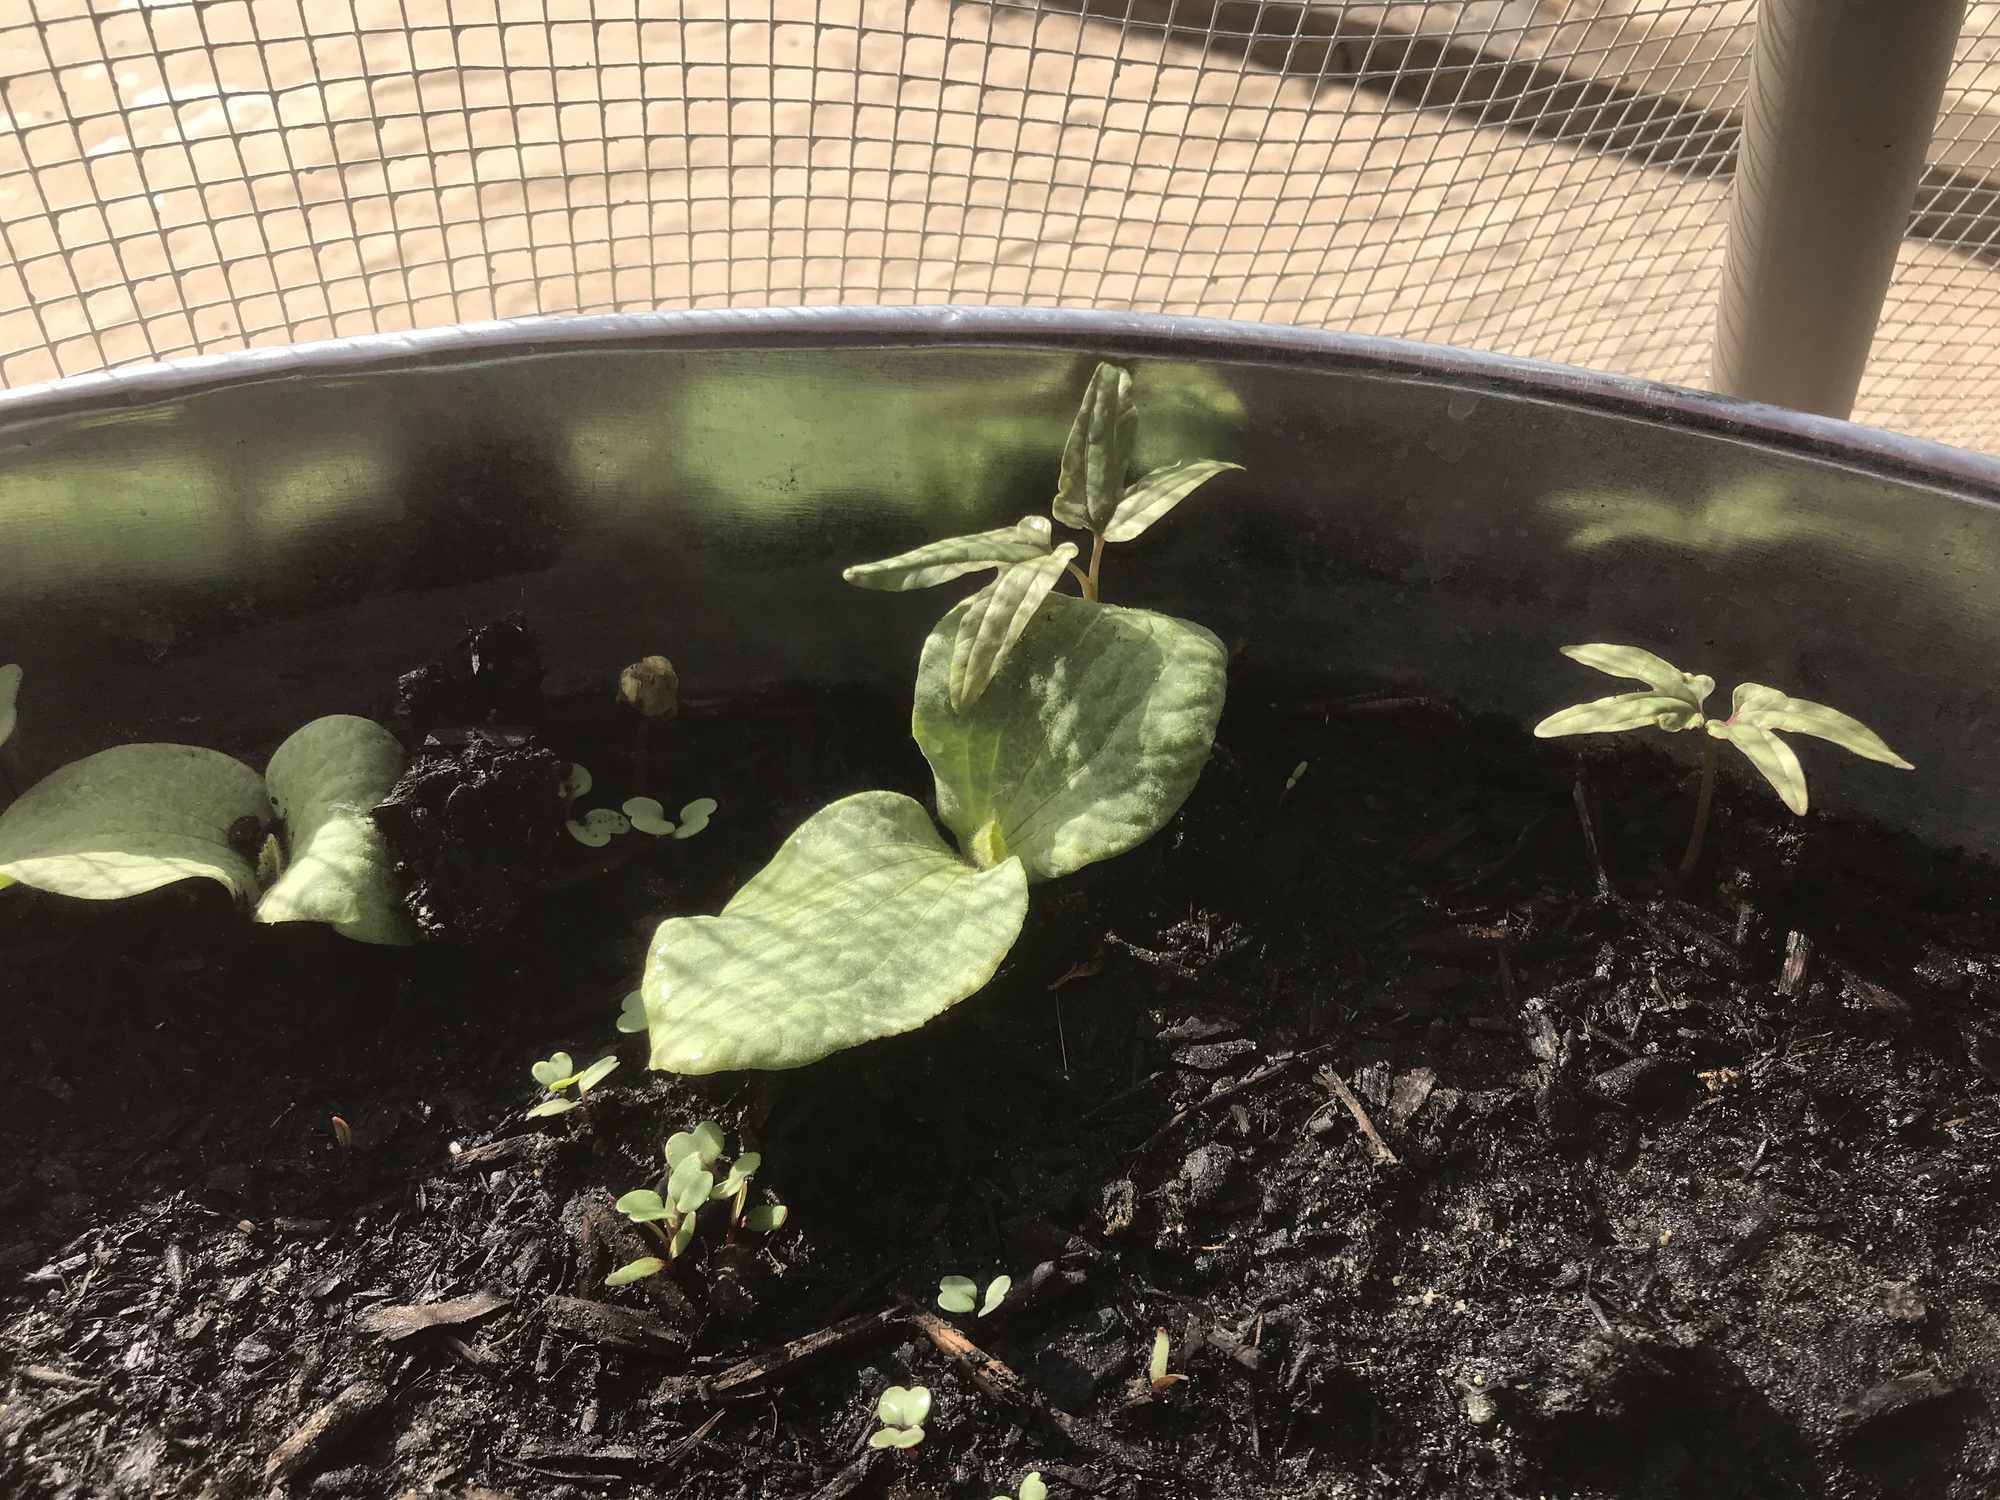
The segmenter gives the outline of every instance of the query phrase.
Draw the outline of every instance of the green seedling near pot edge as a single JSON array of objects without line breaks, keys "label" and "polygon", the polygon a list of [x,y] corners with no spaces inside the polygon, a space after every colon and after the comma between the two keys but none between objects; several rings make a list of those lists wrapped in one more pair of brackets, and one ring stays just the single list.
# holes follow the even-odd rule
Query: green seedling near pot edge
[{"label": "green seedling near pot edge", "polygon": [[977,1317],[984,1318],[999,1307],[1011,1289],[1011,1276],[1003,1275],[995,1278],[988,1284],[983,1300],[979,1299],[977,1285],[972,1279],[956,1275],[948,1275],[940,1279],[937,1303],[944,1311],[955,1313],[972,1312],[977,1307]]},{"label": "green seedling near pot edge", "polygon": [[1604,697],[1557,712],[1534,726],[1535,737],[1546,738],[1654,727],[1670,733],[1705,728],[1701,778],[1691,836],[1677,871],[1683,880],[1691,875],[1700,857],[1712,803],[1718,741],[1734,744],[1770,783],[1793,814],[1803,815],[1808,809],[1807,782],[1795,752],[1774,731],[1805,733],[1826,739],[1861,757],[1907,770],[1915,768],[1862,722],[1823,704],[1794,698],[1764,684],[1740,683],[1733,693],[1731,716],[1725,720],[1705,716],[1703,705],[1716,684],[1711,676],[1685,672],[1642,648],[1607,643],[1561,647],[1563,654],[1601,672],[1646,683],[1646,689]]},{"label": "green seedling near pot edge", "polygon": [[[994,582],[952,608],[926,638],[918,666],[911,730],[933,770],[938,816],[958,844],[954,851],[920,802],[878,790],[847,797],[810,817],[716,917],[670,918],[657,929],[642,979],[654,1068],[686,1073],[800,1067],[839,1050],[918,1028],[985,986],[1003,961],[1026,917],[1028,886],[1131,850],[1158,832],[1186,800],[1210,754],[1225,692],[1227,651],[1210,631],[1167,615],[1098,602],[1098,569],[1076,571],[1053,541],[1054,520],[1086,529],[1102,544],[1135,538],[1206,478],[1232,465],[1208,461],[1167,466],[1126,487],[1135,412],[1130,372],[1106,364],[1095,373],[1066,447],[1054,514],[848,570],[850,582],[890,590],[924,587],[983,569],[998,570]],[[1054,592],[1067,569],[1083,588],[1083,596]]]},{"label": "green seedling near pot edge", "polygon": [[732,1239],[738,1231],[771,1232],[784,1224],[788,1211],[778,1203],[746,1209],[750,1180],[761,1165],[760,1153],[744,1152],[717,1177],[724,1139],[720,1125],[711,1120],[670,1137],[664,1152],[668,1172],[658,1189],[638,1189],[621,1196],[614,1205],[624,1216],[659,1239],[667,1252],[666,1261],[647,1256],[619,1268],[605,1284],[624,1285],[657,1273],[684,1253],[692,1241],[701,1207],[712,1201],[729,1201],[727,1233]]},{"label": "green seedling near pot edge", "polygon": [[[574,1110],[591,1089],[619,1065],[616,1056],[605,1056],[582,1070],[577,1070],[568,1052],[556,1052],[549,1058],[531,1065],[531,1074],[551,1096],[527,1112],[527,1118],[553,1117]],[[572,1100],[563,1096],[572,1085],[576,1088],[578,1097]]]},{"label": "green seedling near pot edge", "polygon": [[927,1387],[892,1386],[884,1391],[877,1404],[877,1417],[884,1425],[871,1435],[869,1442],[872,1448],[911,1448],[922,1442],[924,1435],[923,1426],[931,1407],[931,1394]]},{"label": "green seedling near pot edge", "polygon": [[1023,1478],[1016,1497],[996,1496],[993,1500],[1047,1500],[1047,1487],[1038,1471],[1032,1471]]}]

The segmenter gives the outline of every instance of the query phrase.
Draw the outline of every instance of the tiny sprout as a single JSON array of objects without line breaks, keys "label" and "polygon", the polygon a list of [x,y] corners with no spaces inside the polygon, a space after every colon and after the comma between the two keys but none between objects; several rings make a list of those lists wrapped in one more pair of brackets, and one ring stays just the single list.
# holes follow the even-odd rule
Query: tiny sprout
[{"label": "tiny sprout", "polygon": [[949,1275],[940,1279],[937,1304],[947,1312],[960,1313],[972,1312],[977,1305],[977,1316],[983,1318],[999,1307],[1011,1288],[1011,1277],[1004,1275],[997,1277],[987,1286],[983,1301],[977,1298],[977,1284],[968,1277]]},{"label": "tiny sprout", "polygon": [[1164,1394],[1172,1385],[1184,1381],[1187,1376],[1168,1372],[1170,1349],[1169,1335],[1164,1326],[1156,1329],[1148,1370],[1149,1384],[1155,1395]]},{"label": "tiny sprout", "polygon": [[1670,732],[1706,729],[1694,827],[1678,870],[1682,879],[1689,877],[1699,859],[1713,797],[1717,741],[1731,742],[1771,784],[1791,811],[1802,816],[1809,808],[1805,775],[1795,753],[1774,731],[1804,733],[1826,739],[1860,757],[1908,770],[1914,768],[1862,722],[1820,703],[1794,698],[1762,684],[1742,683],[1733,691],[1731,716],[1724,721],[1704,716],[1705,699],[1715,686],[1712,676],[1685,672],[1642,648],[1602,643],[1562,647],[1563,654],[1600,672],[1645,683],[1647,688],[1605,697],[1557,712],[1534,726],[1535,737],[1545,738],[1653,727]]},{"label": "tiny sprout", "polygon": [[335,1113],[331,1118],[331,1128],[337,1144],[343,1150],[351,1149],[353,1145],[352,1126],[341,1116]]},{"label": "tiny sprout", "polygon": [[676,824],[665,819],[663,805],[652,797],[636,796],[625,801],[621,807],[634,830],[654,836],[660,836],[674,833]]},{"label": "tiny sprout", "polygon": [[1021,1482],[1017,1497],[997,1496],[993,1500],[1046,1500],[1047,1488],[1038,1470],[1026,1475]]},{"label": "tiny sprout", "polygon": [[[552,1117],[573,1110],[591,1090],[617,1067],[619,1060],[613,1055],[605,1056],[578,1072],[569,1053],[558,1051],[548,1059],[531,1065],[531,1074],[552,1096],[528,1111],[528,1118]],[[575,1100],[560,1097],[570,1086],[575,1086],[579,1097]]]},{"label": "tiny sprout", "polygon": [[923,1425],[931,1408],[931,1394],[927,1387],[892,1386],[884,1391],[877,1404],[877,1417],[884,1425],[870,1436],[870,1446],[874,1448],[911,1448],[923,1440]]},{"label": "tiny sprout", "polygon": [[642,991],[634,989],[624,997],[616,1028],[622,1033],[643,1033],[649,1028]]}]

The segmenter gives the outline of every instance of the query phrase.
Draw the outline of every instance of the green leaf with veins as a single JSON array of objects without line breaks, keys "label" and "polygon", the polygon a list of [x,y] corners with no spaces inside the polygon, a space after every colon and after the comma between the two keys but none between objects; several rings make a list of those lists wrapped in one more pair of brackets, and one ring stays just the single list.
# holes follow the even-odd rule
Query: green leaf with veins
[{"label": "green leaf with veins", "polygon": [[1561,653],[1598,671],[1643,682],[1659,693],[1679,698],[1698,711],[1714,686],[1714,680],[1706,675],[1686,673],[1655,654],[1638,647],[1604,643],[1562,646]]},{"label": "green leaf with veins", "polygon": [[777,856],[736,894],[719,917],[675,917],[661,924],[651,945],[642,984],[650,1022],[652,1067],[686,1073],[799,1067],[842,1049],[914,1029],[983,987],[1008,951],[1026,914],[1026,877],[1016,860],[978,871],[952,853],[920,804],[896,793],[868,791],[831,804],[795,830]]},{"label": "green leaf with veins", "polygon": [[966,603],[947,613],[925,643],[918,671],[912,730],[933,771],[940,815],[969,857],[984,867],[1018,857],[1030,880],[1052,879],[1133,848],[1159,830],[1186,800],[1211,752],[1226,687],[1227,652],[1210,631],[1170,616],[1050,595],[981,699],[962,713],[951,706],[949,662]]},{"label": "green leaf with veins", "polygon": [[331,715],[314,720],[291,735],[274,753],[265,775],[273,807],[284,820],[290,857],[281,876],[257,903],[256,922],[319,921],[354,941],[406,946],[417,940],[414,925],[401,903],[401,884],[393,872],[393,858],[370,813],[396,783],[405,762],[402,747],[382,725],[353,715]]},{"label": "green leaf with veins", "polygon": [[1913,765],[1890,748],[1872,729],[1851,716],[1816,702],[1791,697],[1777,690],[1760,684],[1744,683],[1734,689],[1732,723],[1765,729],[1805,733],[1827,740],[1863,758],[1903,769],[1914,769]]},{"label": "green leaf with veins", "polygon": [[1787,744],[1769,731],[1752,725],[1710,721],[1707,726],[1710,736],[1728,741],[1743,753],[1776,790],[1787,807],[1796,814],[1803,815],[1808,809],[1807,788],[1803,770],[1795,754]]},{"label": "green leaf with veins", "polygon": [[1609,733],[1644,727],[1656,727],[1671,732],[1698,727],[1703,720],[1684,698],[1653,692],[1635,692],[1611,696],[1566,708],[1540,721],[1532,731],[1537,739],[1596,733]]},{"label": "green leaf with veins", "polygon": [[843,580],[860,587],[885,591],[904,591],[934,586],[984,568],[1008,566],[1046,556],[1052,548],[1053,530],[1048,518],[1030,514],[1012,526],[942,539],[876,562],[853,565],[843,570]]},{"label": "green leaf with veins", "polygon": [[996,580],[967,600],[952,647],[948,682],[952,708],[962,710],[977,701],[999,670],[1046,598],[1078,551],[1074,544],[1064,543],[1045,557],[1004,568]]},{"label": "green leaf with veins", "polygon": [[1092,374],[1063,450],[1058,489],[1051,506],[1056,521],[1075,529],[1103,533],[1112,522],[1122,497],[1137,437],[1137,413],[1131,373],[1118,365],[1100,363]]},{"label": "green leaf with veins", "polygon": [[1131,541],[1141,535],[1197,488],[1220,473],[1243,469],[1241,464],[1207,459],[1194,459],[1168,464],[1149,471],[1125,491],[1102,534],[1108,542],[1119,543]]}]

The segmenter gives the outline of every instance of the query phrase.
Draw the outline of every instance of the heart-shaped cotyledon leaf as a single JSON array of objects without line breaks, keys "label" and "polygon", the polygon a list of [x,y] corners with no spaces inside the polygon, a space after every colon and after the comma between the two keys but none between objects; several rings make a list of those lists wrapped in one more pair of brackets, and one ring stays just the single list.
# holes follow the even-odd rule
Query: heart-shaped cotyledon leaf
[{"label": "heart-shaped cotyledon leaf", "polygon": [[1227,652],[1215,635],[1196,625],[1154,612],[1109,606],[1061,594],[1049,596],[980,700],[963,711],[952,707],[949,664],[965,603],[948,612],[926,641],[919,664],[912,730],[933,771],[940,816],[971,860],[985,868],[1017,856],[1032,880],[1052,879],[1131,849],[1156,833],[1186,800],[1211,752],[1226,688]]},{"label": "heart-shaped cotyledon leaf", "polygon": [[715,917],[671,917],[655,933],[643,977],[653,1067],[683,1073],[802,1067],[838,1050],[915,1029],[985,985],[1013,943],[1026,913],[1026,878],[1018,861],[976,870],[948,848],[922,805],[897,793],[865,791],[815,813]]}]

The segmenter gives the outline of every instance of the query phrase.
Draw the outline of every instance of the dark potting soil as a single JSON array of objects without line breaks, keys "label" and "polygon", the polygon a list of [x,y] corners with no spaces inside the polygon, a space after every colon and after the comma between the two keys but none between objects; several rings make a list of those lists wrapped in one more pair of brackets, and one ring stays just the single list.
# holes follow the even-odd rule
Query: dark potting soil
[{"label": "dark potting soil", "polygon": [[[1794,822],[1762,788],[1726,780],[1707,867],[1684,900],[1662,893],[1692,799],[1686,769],[1633,748],[1553,746],[1407,698],[1287,699],[1239,670],[1215,758],[1186,810],[1143,850],[1035,892],[1026,932],[993,985],[928,1028],[786,1076],[656,1076],[612,1022],[660,916],[716,910],[801,818],[838,795],[875,786],[929,793],[901,701],[803,692],[686,716],[657,738],[656,796],[721,802],[701,836],[564,848],[564,875],[501,935],[465,945],[374,950],[316,930],[250,928],[201,882],[101,907],[10,891],[0,912],[0,1354],[0,1492],[9,1495],[629,1496],[705,1500],[1008,1495],[1035,1468],[1060,1500],[1094,1497],[1949,1497],[2000,1496],[2000,880],[1990,866],[1818,815]],[[764,1162],[758,1181],[792,1209],[780,1233],[728,1247],[710,1224],[674,1276],[607,1292],[604,1272],[643,1249],[610,1200],[655,1178],[665,1136],[710,1115]],[[596,771],[595,806],[629,795],[630,724],[599,704],[553,705],[547,742]],[[625,1059],[582,1111],[532,1122],[529,1064],[556,1049]],[[921,1382],[935,1400],[920,1447],[868,1448],[880,1391]],[[987,1319],[936,1314],[938,1277],[1009,1273],[1014,1293]],[[1141,1377],[1158,1327],[1181,1379],[1155,1395]]]}]

